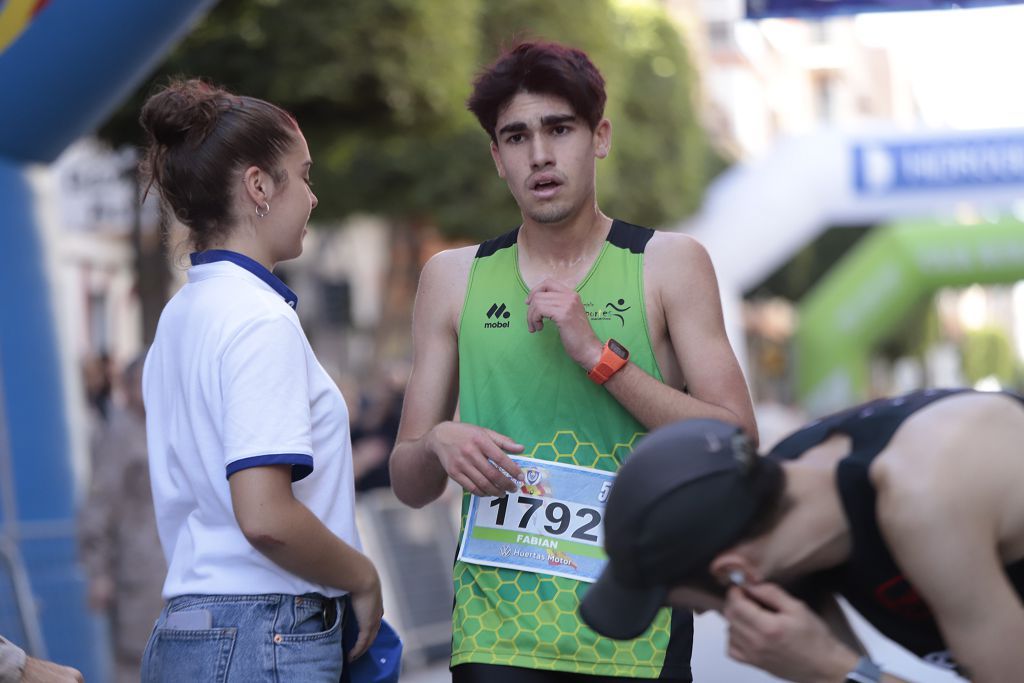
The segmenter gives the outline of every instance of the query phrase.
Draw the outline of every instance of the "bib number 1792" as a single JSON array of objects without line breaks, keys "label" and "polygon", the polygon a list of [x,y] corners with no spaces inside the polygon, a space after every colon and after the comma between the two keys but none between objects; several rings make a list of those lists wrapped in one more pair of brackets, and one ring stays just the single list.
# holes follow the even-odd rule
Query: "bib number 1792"
[{"label": "bib number 1792", "polygon": [[573,503],[523,495],[507,495],[491,500],[489,505],[494,516],[494,523],[497,527],[539,531],[540,526],[548,535],[566,537],[590,543],[601,543],[601,538],[591,531],[599,527],[602,518],[599,510]]}]

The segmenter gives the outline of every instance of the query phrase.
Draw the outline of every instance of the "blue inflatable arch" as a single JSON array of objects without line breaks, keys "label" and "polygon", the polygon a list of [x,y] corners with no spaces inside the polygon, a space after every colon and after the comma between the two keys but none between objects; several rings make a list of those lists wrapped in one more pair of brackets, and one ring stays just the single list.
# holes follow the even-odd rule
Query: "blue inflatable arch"
[{"label": "blue inflatable arch", "polygon": [[87,611],[84,580],[77,568],[74,518],[76,511],[61,366],[51,299],[52,291],[45,272],[39,208],[27,175],[33,166],[50,163],[75,139],[94,130],[210,5],[214,0],[94,0],[90,1],[0,0],[0,287],[5,299],[0,308],[0,632],[28,649],[31,654],[79,667],[88,681],[110,680],[100,624]]}]

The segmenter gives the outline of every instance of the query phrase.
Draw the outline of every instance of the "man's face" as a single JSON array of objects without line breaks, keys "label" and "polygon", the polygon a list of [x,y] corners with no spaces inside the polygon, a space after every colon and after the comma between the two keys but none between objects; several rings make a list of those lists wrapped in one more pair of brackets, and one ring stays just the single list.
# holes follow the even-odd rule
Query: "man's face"
[{"label": "man's face", "polygon": [[521,92],[512,99],[499,115],[495,129],[496,142],[491,145],[492,155],[500,176],[505,179],[525,218],[540,224],[560,223],[578,214],[588,203],[593,205],[595,190],[595,158],[606,157],[610,144],[610,123],[603,119],[593,132],[584,120],[577,116],[566,100],[553,95]]}]

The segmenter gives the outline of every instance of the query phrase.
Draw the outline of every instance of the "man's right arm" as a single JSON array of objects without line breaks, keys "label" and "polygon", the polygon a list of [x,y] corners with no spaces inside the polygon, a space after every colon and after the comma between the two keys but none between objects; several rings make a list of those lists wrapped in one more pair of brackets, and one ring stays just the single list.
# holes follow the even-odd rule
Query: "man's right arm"
[{"label": "man's right arm", "polygon": [[413,315],[413,364],[404,400],[401,422],[389,465],[393,491],[407,505],[419,508],[438,498],[444,491],[449,477],[472,494],[494,496],[508,491],[512,485],[488,460],[492,460],[514,476],[521,477],[521,470],[507,457],[506,452],[520,452],[523,448],[508,437],[478,426],[452,421],[458,396],[458,315],[466,289],[474,248],[465,248],[436,254],[425,266],[420,278]]}]

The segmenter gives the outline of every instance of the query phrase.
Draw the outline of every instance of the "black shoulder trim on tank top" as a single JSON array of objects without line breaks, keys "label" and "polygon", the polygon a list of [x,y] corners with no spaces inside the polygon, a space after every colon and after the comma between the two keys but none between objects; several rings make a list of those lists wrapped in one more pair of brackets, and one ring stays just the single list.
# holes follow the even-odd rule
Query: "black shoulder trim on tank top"
[{"label": "black shoulder trim on tank top", "polygon": [[517,241],[519,229],[518,227],[509,232],[486,241],[480,244],[476,253],[475,258],[482,258],[493,255],[497,251],[514,245]]},{"label": "black shoulder trim on tank top", "polygon": [[656,231],[652,229],[638,226],[615,219],[608,234],[607,240],[615,246],[623,249],[627,249],[633,253],[638,254],[644,253],[647,244]]}]

